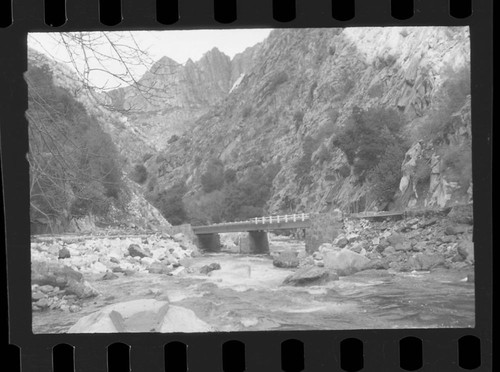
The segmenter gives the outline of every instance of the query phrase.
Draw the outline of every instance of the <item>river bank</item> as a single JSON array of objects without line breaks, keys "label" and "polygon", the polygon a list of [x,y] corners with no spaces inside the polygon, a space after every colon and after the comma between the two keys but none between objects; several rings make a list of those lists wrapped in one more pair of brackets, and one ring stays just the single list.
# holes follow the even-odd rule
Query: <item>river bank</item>
[{"label": "river bank", "polygon": [[[136,300],[156,300],[191,312],[212,330],[223,331],[401,328],[474,327],[474,304],[473,263],[470,258],[457,257],[457,248],[460,242],[466,240],[468,232],[451,235],[443,234],[450,224],[449,219],[437,219],[433,224],[404,231],[409,221],[381,222],[390,229],[380,229],[379,222],[348,221],[345,234],[313,255],[306,255],[303,242],[284,236],[270,235],[270,255],[244,255],[230,252],[231,246],[220,253],[202,254],[188,241],[180,235],[173,237],[163,234],[144,236],[89,237],[68,236],[35,238],[32,245],[32,260],[52,263],[69,268],[82,275],[63,283],[60,287],[33,283],[33,332],[38,333],[62,333],[74,328],[80,319],[97,313],[108,306]],[[388,268],[369,269],[342,275],[338,279],[301,286],[283,285],[285,279],[302,268],[312,266],[323,267],[330,252],[356,247],[358,241],[366,241],[358,254],[369,257],[370,262],[384,261]],[[387,254],[375,248],[381,245],[367,235],[382,234],[396,230],[410,241],[401,245],[413,247],[421,241],[426,242],[426,248],[421,251],[395,249],[396,253]],[[416,270],[406,266],[411,257],[420,253],[431,255],[442,252],[444,258],[427,270]],[[297,267],[275,267],[275,261],[284,252],[293,252],[298,259]],[[434,236],[453,236],[453,242],[443,243]],[[412,241],[423,234],[436,242],[421,239],[412,245]],[[89,290],[74,290],[75,281]],[[64,248],[69,252],[69,257],[59,258],[65,253]],[[345,238],[348,243],[342,248],[337,246],[344,243]]]}]

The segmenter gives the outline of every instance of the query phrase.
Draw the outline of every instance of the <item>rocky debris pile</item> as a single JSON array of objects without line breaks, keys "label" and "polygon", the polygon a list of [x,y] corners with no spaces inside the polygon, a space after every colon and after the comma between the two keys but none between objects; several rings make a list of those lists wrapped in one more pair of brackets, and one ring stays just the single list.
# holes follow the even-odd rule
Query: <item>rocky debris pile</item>
[{"label": "rocky debris pile", "polygon": [[428,271],[439,267],[444,268],[462,270],[471,270],[474,263],[474,246],[472,240],[472,225],[464,222],[472,222],[472,216],[467,217],[462,209],[459,214],[453,207],[447,216],[433,215],[418,217],[412,217],[397,221],[389,220],[379,221],[363,219],[345,219],[344,224],[344,233],[338,236],[333,242],[324,244],[312,256],[314,264],[319,267],[324,267],[335,272],[341,276],[350,275],[363,270],[382,270],[389,269],[396,272],[415,271]]},{"label": "rocky debris pile", "polygon": [[40,237],[31,242],[32,271],[32,286],[33,310],[60,309],[64,311],[79,311],[83,300],[98,294],[88,283],[85,279],[112,280],[117,278],[121,275],[130,276],[138,272],[143,273],[173,275],[180,275],[184,270],[183,263],[187,264],[189,259],[197,254],[197,248],[180,234],[173,237],[166,234],[152,234],[145,236],[99,237],[81,236]]},{"label": "rocky debris pile", "polygon": [[163,333],[172,332],[205,332],[216,331],[209,324],[198,318],[192,310],[177,306],[172,306],[166,301],[159,301],[152,299],[141,299],[111,305],[82,318],[68,330],[68,333],[105,333],[128,332],[132,333],[137,332],[159,332]]},{"label": "rocky debris pile", "polygon": [[32,284],[32,311],[40,311],[48,309],[60,309],[65,311],[76,312],[81,309],[79,300],[96,296],[99,294],[88,282],[83,279],[83,275],[77,271],[59,262],[47,262],[32,260],[31,268],[32,268],[31,278]]}]

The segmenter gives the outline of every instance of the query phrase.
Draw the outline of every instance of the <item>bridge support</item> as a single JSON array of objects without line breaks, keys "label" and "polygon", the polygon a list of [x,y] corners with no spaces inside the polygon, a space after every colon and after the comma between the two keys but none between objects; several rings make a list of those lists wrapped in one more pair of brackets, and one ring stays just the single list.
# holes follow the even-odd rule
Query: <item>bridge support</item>
[{"label": "bridge support", "polygon": [[261,254],[269,252],[269,245],[267,232],[263,231],[250,231],[247,236],[242,238],[240,241],[240,253],[251,254]]},{"label": "bridge support", "polygon": [[311,223],[310,228],[306,229],[305,240],[306,252],[310,254],[318,250],[319,247],[324,243],[331,243],[339,235],[343,228],[343,222],[342,213],[339,211],[332,211],[332,212],[310,215],[310,221]]},{"label": "bridge support", "polygon": [[198,248],[204,251],[209,252],[219,252],[221,248],[220,237],[220,235],[216,233],[211,233],[209,234],[197,234],[197,236]]}]

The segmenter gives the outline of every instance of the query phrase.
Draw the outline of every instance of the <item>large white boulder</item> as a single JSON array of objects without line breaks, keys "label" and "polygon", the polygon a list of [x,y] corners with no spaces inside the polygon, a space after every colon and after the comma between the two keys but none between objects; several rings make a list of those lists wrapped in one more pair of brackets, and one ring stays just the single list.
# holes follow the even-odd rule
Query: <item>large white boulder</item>
[{"label": "large white boulder", "polygon": [[94,313],[82,318],[68,330],[68,333],[111,333],[126,332],[130,333],[139,332],[182,332],[186,333],[191,332],[203,332],[216,331],[210,325],[198,318],[192,310],[177,306],[170,306],[168,302],[151,299],[139,299],[110,305]]},{"label": "large white boulder", "polygon": [[346,248],[344,248],[338,251],[328,251],[324,253],[324,267],[329,270],[335,271],[338,275],[343,276],[350,275],[362,270],[367,264],[370,260],[366,257],[360,254],[354,252]]}]

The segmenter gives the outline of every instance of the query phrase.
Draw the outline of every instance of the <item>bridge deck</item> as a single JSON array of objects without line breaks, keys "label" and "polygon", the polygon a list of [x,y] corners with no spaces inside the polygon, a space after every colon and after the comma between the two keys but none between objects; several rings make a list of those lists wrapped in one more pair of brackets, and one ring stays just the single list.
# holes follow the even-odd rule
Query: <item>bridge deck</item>
[{"label": "bridge deck", "polygon": [[274,216],[255,218],[245,221],[222,223],[204,226],[193,226],[194,233],[198,235],[204,234],[236,232],[261,231],[278,230],[287,229],[306,228],[310,227],[309,214],[296,214],[298,215]]}]

